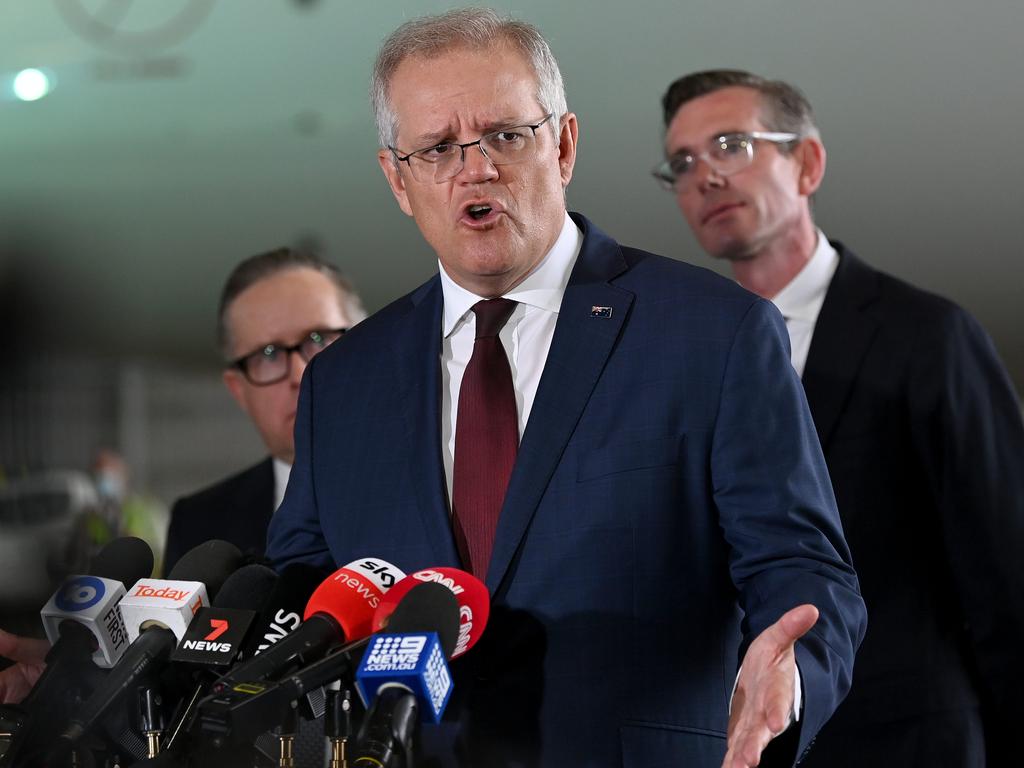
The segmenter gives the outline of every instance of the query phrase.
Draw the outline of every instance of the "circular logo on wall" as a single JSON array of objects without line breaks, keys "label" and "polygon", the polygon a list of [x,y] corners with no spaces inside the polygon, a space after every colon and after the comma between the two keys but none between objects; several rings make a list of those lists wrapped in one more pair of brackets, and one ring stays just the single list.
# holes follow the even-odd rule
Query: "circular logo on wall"
[{"label": "circular logo on wall", "polygon": [[55,0],[57,10],[71,29],[82,38],[109,50],[124,54],[151,54],[178,44],[193,34],[203,23],[213,7],[214,0]]},{"label": "circular logo on wall", "polygon": [[76,578],[64,586],[55,598],[56,607],[61,611],[70,612],[82,611],[92,607],[101,601],[105,593],[105,587],[101,579],[90,576],[81,576]]}]

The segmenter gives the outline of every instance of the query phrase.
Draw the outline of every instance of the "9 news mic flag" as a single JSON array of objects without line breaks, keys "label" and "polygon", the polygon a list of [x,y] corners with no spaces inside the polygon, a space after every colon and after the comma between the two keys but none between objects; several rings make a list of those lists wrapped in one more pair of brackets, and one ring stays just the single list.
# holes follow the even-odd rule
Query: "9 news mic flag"
[{"label": "9 news mic flag", "polygon": [[380,690],[387,687],[398,686],[408,690],[422,706],[422,720],[438,723],[451,694],[452,679],[437,632],[424,633],[383,634],[375,636],[371,641],[356,672],[356,686],[367,707],[376,699]]}]

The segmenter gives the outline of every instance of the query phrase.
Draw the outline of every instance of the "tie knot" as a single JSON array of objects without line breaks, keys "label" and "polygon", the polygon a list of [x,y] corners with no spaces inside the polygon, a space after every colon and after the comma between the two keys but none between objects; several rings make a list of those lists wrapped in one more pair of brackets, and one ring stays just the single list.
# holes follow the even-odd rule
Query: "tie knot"
[{"label": "tie knot", "polygon": [[476,328],[475,339],[497,336],[515,308],[517,302],[503,298],[478,301],[472,308],[476,316]]}]

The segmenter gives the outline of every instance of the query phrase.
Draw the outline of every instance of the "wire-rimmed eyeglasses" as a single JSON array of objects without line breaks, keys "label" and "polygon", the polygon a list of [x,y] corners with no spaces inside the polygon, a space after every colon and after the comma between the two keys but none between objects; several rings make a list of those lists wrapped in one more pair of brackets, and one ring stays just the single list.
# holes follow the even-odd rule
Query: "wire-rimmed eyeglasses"
[{"label": "wire-rimmed eyeglasses", "polygon": [[442,183],[455,177],[464,167],[466,151],[469,147],[478,146],[483,155],[495,166],[521,163],[533,156],[536,146],[536,131],[554,116],[549,112],[539,122],[508,127],[490,132],[471,142],[464,143],[442,142],[402,155],[395,147],[387,146],[398,162],[406,162],[414,179],[421,183]]},{"label": "wire-rimmed eyeglasses", "polygon": [[651,172],[665,190],[677,192],[692,183],[698,161],[703,160],[718,176],[727,176],[743,169],[751,164],[754,158],[754,141],[765,141],[777,144],[790,144],[799,140],[801,135],[788,132],[750,132],[720,135],[711,139],[706,150],[702,152],[683,151],[668,158],[657,165]]},{"label": "wire-rimmed eyeglasses", "polygon": [[312,357],[338,339],[346,332],[346,328],[312,330],[298,343],[290,346],[276,343],[268,343],[257,350],[229,362],[228,367],[238,369],[251,384],[258,386],[270,385],[286,379],[290,373],[292,353],[296,351],[307,364]]}]

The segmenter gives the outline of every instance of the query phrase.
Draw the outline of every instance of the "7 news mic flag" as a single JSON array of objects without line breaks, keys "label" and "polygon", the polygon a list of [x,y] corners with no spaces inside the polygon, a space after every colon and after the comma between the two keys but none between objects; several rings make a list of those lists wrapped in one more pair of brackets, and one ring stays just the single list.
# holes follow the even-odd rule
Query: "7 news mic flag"
[{"label": "7 news mic flag", "polygon": [[185,632],[180,643],[170,656],[172,662],[179,662],[199,664],[206,666],[229,667],[236,659],[241,645],[256,615],[256,611],[213,607],[204,607],[199,610]]}]

